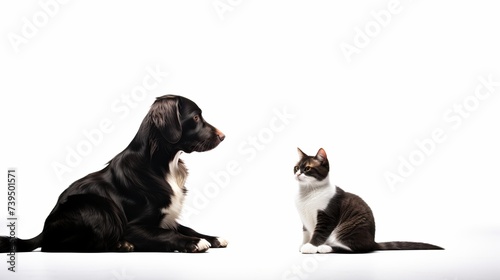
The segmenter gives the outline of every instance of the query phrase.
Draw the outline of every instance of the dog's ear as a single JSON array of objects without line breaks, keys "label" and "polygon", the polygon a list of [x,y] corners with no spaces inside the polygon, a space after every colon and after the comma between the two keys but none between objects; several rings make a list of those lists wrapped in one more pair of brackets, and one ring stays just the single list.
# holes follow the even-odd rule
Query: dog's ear
[{"label": "dog's ear", "polygon": [[165,98],[157,99],[152,106],[151,111],[151,119],[156,128],[160,131],[163,137],[171,144],[176,143],[179,141],[182,135],[182,129],[179,112],[179,98],[174,96],[169,97]]}]

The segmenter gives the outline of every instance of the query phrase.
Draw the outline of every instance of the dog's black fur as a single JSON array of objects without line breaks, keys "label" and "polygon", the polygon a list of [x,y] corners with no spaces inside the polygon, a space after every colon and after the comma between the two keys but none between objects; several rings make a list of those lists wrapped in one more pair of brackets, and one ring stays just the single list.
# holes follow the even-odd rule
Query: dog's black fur
[{"label": "dog's black fur", "polygon": [[224,138],[224,134],[205,121],[198,106],[190,100],[179,96],[168,95],[157,98],[144,119],[136,135],[127,148],[113,158],[104,169],[81,178],[72,184],[60,196],[55,207],[46,219],[42,233],[34,238],[27,240],[0,237],[0,252],[12,251],[14,245],[17,252],[31,251],[39,247],[46,252],[110,252],[114,251],[197,252],[204,252],[210,247],[225,247],[228,243],[221,238],[200,234],[193,230],[177,223],[176,219],[179,213],[186,190],[183,185],[188,172],[179,158],[180,153],[201,152],[215,148]]}]

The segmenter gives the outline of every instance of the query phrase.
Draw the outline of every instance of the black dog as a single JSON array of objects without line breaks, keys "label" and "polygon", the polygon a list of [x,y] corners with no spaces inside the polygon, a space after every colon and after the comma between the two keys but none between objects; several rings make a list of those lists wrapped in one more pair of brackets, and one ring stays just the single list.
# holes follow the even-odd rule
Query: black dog
[{"label": "black dog", "polygon": [[136,135],[126,149],[114,157],[104,169],[90,174],[75,182],[61,194],[55,207],[46,219],[42,233],[34,238],[27,240],[0,237],[0,252],[9,252],[15,247],[16,252],[31,251],[41,246],[43,252],[108,252],[112,251],[203,252],[210,248],[227,247],[225,239],[201,234],[177,223],[186,192],[184,185],[187,175],[187,169],[179,157],[182,152],[201,152],[213,149],[225,138],[224,134],[205,121],[202,116],[200,108],[192,101],[184,97],[168,95],[157,98],[141,125]]}]

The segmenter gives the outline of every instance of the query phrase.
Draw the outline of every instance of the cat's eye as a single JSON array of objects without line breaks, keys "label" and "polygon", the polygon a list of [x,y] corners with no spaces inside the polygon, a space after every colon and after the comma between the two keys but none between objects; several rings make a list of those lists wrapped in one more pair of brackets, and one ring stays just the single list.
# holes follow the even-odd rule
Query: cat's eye
[{"label": "cat's eye", "polygon": [[193,118],[194,121],[197,122],[200,120],[200,116],[199,115],[195,115]]},{"label": "cat's eye", "polygon": [[308,166],[304,168],[304,172],[306,172],[310,171],[311,168]]},{"label": "cat's eye", "polygon": [[297,167],[296,165],[294,168],[294,173],[296,173],[299,169],[298,165]]}]

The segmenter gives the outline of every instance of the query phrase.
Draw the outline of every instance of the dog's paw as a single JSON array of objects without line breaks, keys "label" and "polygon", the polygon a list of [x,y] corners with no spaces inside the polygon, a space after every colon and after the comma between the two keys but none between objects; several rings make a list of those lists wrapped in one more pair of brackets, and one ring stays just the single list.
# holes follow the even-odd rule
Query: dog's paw
[{"label": "dog's paw", "polygon": [[317,252],[320,253],[331,253],[333,250],[331,246],[323,244],[323,245],[318,246],[317,248]]},{"label": "dog's paw", "polygon": [[135,248],[134,249],[134,245],[126,241],[121,241],[117,244],[116,249],[116,251],[121,252],[133,252]]},{"label": "dog's paw", "polygon": [[302,244],[301,250],[300,248],[301,253],[306,254],[313,254],[318,252],[318,247],[311,244],[312,243],[307,243],[303,245]]},{"label": "dog's paw", "polygon": [[218,237],[207,237],[206,240],[211,244],[211,248],[223,248],[227,247],[228,243],[228,241],[222,238]]},{"label": "dog's paw", "polygon": [[228,246],[228,241],[222,238],[218,237],[217,236],[215,244],[216,242],[217,246],[212,246],[215,248],[224,248]]},{"label": "dog's paw", "polygon": [[211,246],[211,245],[208,241],[204,239],[200,239],[198,243],[195,246],[195,251],[192,252],[206,252]]}]

